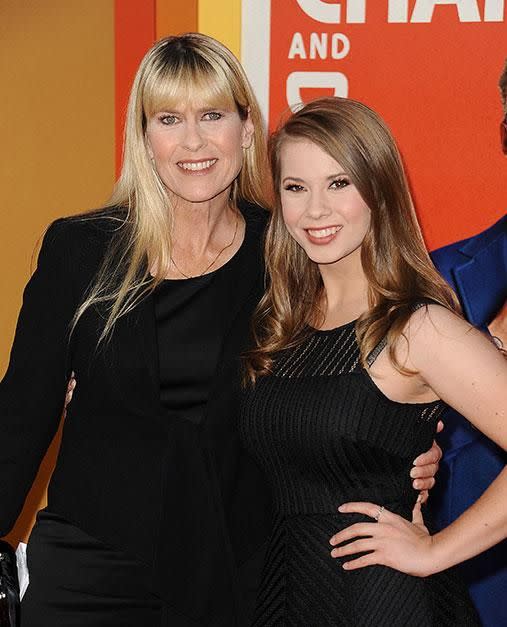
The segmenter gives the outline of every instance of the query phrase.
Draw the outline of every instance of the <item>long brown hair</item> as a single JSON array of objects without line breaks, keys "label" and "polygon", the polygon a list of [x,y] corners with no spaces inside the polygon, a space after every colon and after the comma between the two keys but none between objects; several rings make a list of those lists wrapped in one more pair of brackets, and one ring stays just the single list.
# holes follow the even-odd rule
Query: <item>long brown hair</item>
[{"label": "long brown hair", "polygon": [[357,320],[356,329],[363,366],[371,351],[386,336],[391,361],[401,372],[411,372],[397,362],[394,350],[395,343],[402,333],[417,301],[429,299],[454,311],[459,311],[459,304],[453,292],[434,268],[426,249],[414,209],[400,155],[389,129],[376,113],[360,102],[341,98],[323,98],[309,103],[294,113],[270,139],[270,157],[274,182],[275,204],[266,236],[265,251],[268,281],[267,289],[254,315],[253,327],[255,347],[246,355],[246,379],[255,383],[256,377],[270,372],[275,352],[298,344],[323,322],[324,315],[320,306],[325,296],[323,284],[318,267],[290,235],[283,221],[280,193],[281,181],[281,147],[287,139],[305,140],[316,144],[341,165],[371,211],[371,223],[361,247],[361,263],[369,285],[368,293],[369,309]]},{"label": "long brown hair", "polygon": [[[100,340],[110,335],[117,319],[129,312],[147,292],[151,291],[163,277],[169,266],[172,244],[171,237],[173,213],[167,192],[150,159],[147,148],[145,135],[148,118],[158,110],[171,108],[182,103],[193,102],[236,110],[243,121],[250,116],[254,129],[252,144],[244,153],[243,166],[232,187],[231,200],[235,203],[242,200],[267,207],[271,204],[269,196],[270,182],[264,126],[259,106],[244,71],[236,57],[220,42],[204,34],[190,33],[164,38],[156,43],[143,58],[133,83],[126,117],[123,164],[120,176],[107,207],[114,209],[107,213],[116,227],[116,237],[94,282],[74,318],[72,328],[89,307],[102,303],[105,308],[105,323]],[[150,267],[158,272],[154,281],[150,274]],[[96,214],[91,213],[83,219],[93,219]]]}]

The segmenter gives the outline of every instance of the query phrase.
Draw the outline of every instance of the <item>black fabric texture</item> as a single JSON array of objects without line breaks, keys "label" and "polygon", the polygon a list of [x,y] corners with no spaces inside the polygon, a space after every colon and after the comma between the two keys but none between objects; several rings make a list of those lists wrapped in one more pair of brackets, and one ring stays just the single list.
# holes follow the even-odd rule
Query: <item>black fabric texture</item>
[{"label": "black fabric texture", "polygon": [[347,572],[341,568],[342,558],[331,558],[331,535],[356,522],[373,522],[361,514],[343,514],[336,511],[340,504],[352,501],[374,502],[410,520],[417,496],[409,475],[413,459],[431,446],[438,420],[444,406],[441,402],[411,404],[392,402],[380,390],[360,365],[355,323],[351,322],[331,331],[315,331],[295,348],[283,351],[276,355],[272,374],[259,379],[256,385],[245,392],[240,417],[240,430],[243,440],[264,470],[271,486],[274,510],[274,529],[270,540],[253,624],[257,627],[285,626],[289,627],[367,627],[414,627],[478,625],[475,611],[461,582],[449,571],[425,578],[413,577],[383,566],[373,566]]},{"label": "black fabric texture", "polygon": [[88,309],[69,340],[69,325],[109,247],[114,244],[125,211],[116,207],[87,218],[65,218],[52,224],[45,235],[36,270],[25,290],[8,369],[0,387],[0,414],[2,441],[0,456],[0,535],[6,534],[14,524],[42,458],[59,424],[70,371],[75,371],[78,384],[67,412],[57,465],[48,489],[48,509],[108,546],[132,556],[146,572],[151,592],[188,619],[188,625],[248,625],[244,610],[251,605],[240,588],[241,581],[250,592],[256,584],[243,581],[242,569],[260,549],[268,534],[267,501],[262,474],[240,444],[236,430],[239,356],[248,344],[250,317],[264,288],[261,243],[267,217],[265,210],[247,204],[240,206],[247,224],[245,240],[233,269],[216,280],[223,284],[218,289],[227,303],[217,367],[211,378],[207,404],[200,424],[169,417],[161,403],[157,337],[153,294],[146,297],[128,314],[119,319],[109,343],[96,347],[104,322],[104,311]]},{"label": "black fabric texture", "polygon": [[217,270],[206,275],[178,280],[164,280],[158,285],[154,294],[160,371],[160,390],[161,402],[170,416],[188,420],[198,424],[202,421],[208,399],[211,382],[217,367],[227,316],[228,303],[223,296],[223,283],[216,279],[223,274],[229,274],[241,257],[241,248],[232,259]]},{"label": "black fabric texture", "polygon": [[20,606],[19,597],[19,585],[17,567],[17,562],[15,552],[11,545],[5,541],[0,541],[0,624],[4,627],[19,627],[19,610]]}]

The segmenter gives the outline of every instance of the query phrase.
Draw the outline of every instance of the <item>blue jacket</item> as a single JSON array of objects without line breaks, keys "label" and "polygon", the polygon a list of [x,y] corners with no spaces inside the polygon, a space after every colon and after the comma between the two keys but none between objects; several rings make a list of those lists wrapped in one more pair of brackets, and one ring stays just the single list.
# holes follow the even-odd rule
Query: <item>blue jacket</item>
[{"label": "blue jacket", "polygon": [[[439,439],[444,455],[436,486],[432,491],[429,505],[433,519],[438,529],[446,526],[456,518],[479,497],[507,463],[507,454],[478,431],[463,417],[449,408],[444,416],[445,428]],[[477,327],[485,329],[507,298],[507,214],[496,223],[478,235],[442,248],[432,253],[433,261],[440,272],[456,292],[462,306],[465,317]],[[461,573],[469,585],[470,592],[485,627],[496,627],[507,624],[507,540],[460,566]]]}]

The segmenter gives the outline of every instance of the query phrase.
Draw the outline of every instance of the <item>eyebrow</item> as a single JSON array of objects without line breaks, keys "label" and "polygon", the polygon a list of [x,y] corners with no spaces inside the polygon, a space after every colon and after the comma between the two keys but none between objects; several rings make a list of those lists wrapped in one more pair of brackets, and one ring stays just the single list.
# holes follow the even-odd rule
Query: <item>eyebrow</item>
[{"label": "eyebrow", "polygon": [[[201,114],[212,111],[226,112],[230,110],[222,106],[208,106],[206,107],[201,107],[195,110],[195,113]],[[168,108],[166,109],[161,109],[157,113],[177,114],[180,115],[185,112],[182,110]]]},{"label": "eyebrow", "polygon": [[[282,183],[284,183],[288,180],[294,181],[300,183],[306,182],[304,180],[304,179],[298,177],[288,176],[282,180]],[[340,173],[329,175],[326,179],[326,180],[331,181],[341,176],[349,176],[344,172],[338,172]]]}]

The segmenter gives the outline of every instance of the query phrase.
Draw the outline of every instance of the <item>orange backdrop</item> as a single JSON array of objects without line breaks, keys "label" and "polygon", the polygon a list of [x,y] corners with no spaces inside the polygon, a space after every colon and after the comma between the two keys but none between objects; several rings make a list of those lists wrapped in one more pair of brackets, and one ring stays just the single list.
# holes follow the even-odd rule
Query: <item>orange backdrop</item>
[{"label": "orange backdrop", "polygon": [[[506,206],[504,189],[507,165],[499,147],[499,127],[501,107],[497,83],[507,52],[507,34],[504,0],[469,0],[432,2],[428,0],[354,0],[338,2],[315,0],[265,0],[261,2],[245,2],[260,25],[259,5],[263,5],[270,26],[269,51],[259,49],[257,56],[269,54],[269,121],[272,128],[277,124],[281,113],[301,98],[305,99],[335,92],[364,101],[378,111],[390,125],[403,153],[428,247],[432,249],[479,232],[504,214]],[[287,98],[287,82],[292,85],[292,94]],[[333,87],[306,88],[316,83]],[[319,76],[318,71],[332,74]]]}]

